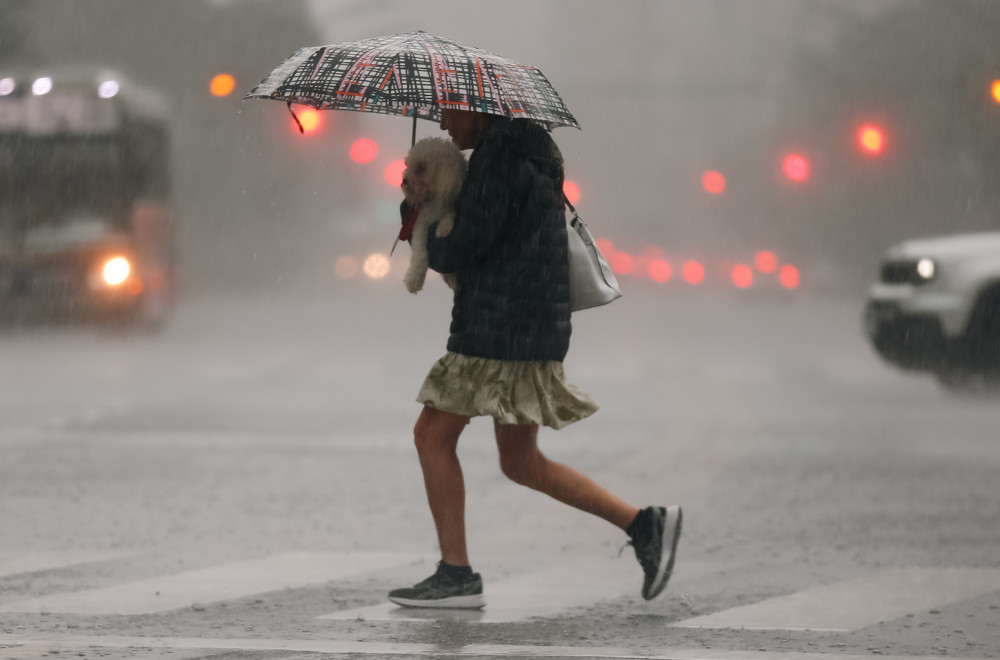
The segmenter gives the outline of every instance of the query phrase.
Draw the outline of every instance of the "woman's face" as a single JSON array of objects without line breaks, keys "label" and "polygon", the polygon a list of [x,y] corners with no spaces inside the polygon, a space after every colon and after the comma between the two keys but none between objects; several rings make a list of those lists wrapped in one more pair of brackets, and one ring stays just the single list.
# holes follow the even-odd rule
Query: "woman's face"
[{"label": "woman's face", "polygon": [[487,126],[486,116],[480,113],[468,111],[446,109],[441,111],[440,129],[447,131],[453,142],[462,150],[474,148],[478,143]]}]

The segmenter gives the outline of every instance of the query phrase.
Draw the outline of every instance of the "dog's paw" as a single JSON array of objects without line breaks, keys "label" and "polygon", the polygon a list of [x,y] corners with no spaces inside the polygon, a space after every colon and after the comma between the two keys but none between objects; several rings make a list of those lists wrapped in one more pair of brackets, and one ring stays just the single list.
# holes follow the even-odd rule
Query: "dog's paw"
[{"label": "dog's paw", "polygon": [[409,271],[404,275],[404,284],[409,292],[415,294],[423,289],[426,277],[426,271],[418,269]]},{"label": "dog's paw", "polygon": [[443,273],[442,277],[448,286],[453,290],[455,290],[457,285],[457,273]]},{"label": "dog's paw", "polygon": [[416,282],[409,280],[404,280],[405,286],[409,292],[415,294],[419,292],[423,287],[423,282]]},{"label": "dog's paw", "polygon": [[437,224],[435,234],[439,238],[443,238],[449,235],[453,228],[455,219],[454,213],[448,213],[442,217],[442,218]]}]

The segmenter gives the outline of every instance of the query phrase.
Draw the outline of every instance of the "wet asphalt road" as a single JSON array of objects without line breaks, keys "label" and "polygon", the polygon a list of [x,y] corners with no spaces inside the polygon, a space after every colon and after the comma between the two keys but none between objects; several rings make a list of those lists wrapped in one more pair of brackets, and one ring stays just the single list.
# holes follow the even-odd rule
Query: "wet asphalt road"
[{"label": "wet asphalt road", "polygon": [[[582,470],[634,504],[681,503],[687,516],[675,577],[665,595],[649,604],[637,597],[641,576],[620,531],[504,481],[496,464],[489,422],[476,419],[463,437],[471,553],[489,585],[541,583],[522,600],[510,589],[504,621],[445,614],[414,622],[381,611],[385,590],[423,578],[433,568],[435,541],[409,434],[419,408],[412,399],[428,367],[445,349],[449,296],[439,281],[413,297],[396,281],[314,293],[186,299],[164,332],[152,336],[97,328],[7,328],[0,338],[0,565],[47,553],[91,553],[105,560],[0,575],[0,657],[37,657],[43,651],[20,643],[35,635],[350,641],[358,648],[289,650],[163,649],[153,651],[85,645],[63,653],[91,657],[323,657],[395,655],[375,643],[411,644],[395,654],[480,650],[482,655],[538,655],[508,646],[623,649],[638,655],[697,648],[722,659],[732,652],[997,657],[1000,653],[1000,588],[983,587],[971,597],[913,602],[913,611],[844,631],[676,627],[692,618],[898,569],[984,569],[991,580],[1000,564],[1000,399],[947,396],[930,380],[897,373],[879,362],[861,335],[861,299],[722,295],[695,296],[636,288],[614,306],[577,315],[566,374],[603,406],[593,419],[540,437],[547,454]],[[332,581],[322,579],[149,615],[7,612],[13,603],[289,553],[407,554],[406,562]],[[573,597],[576,581],[599,583],[595,596]],[[873,603],[859,597],[846,607],[862,612]]]}]

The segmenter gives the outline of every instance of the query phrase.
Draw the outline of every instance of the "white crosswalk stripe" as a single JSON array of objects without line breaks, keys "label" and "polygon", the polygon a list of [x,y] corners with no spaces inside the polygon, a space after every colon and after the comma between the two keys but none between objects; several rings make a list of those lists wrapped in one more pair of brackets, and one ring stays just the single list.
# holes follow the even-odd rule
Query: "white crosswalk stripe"
[{"label": "white crosswalk stripe", "polygon": [[629,593],[638,593],[641,575],[635,562],[605,560],[598,562],[550,567],[540,571],[492,581],[486,574],[484,588],[487,605],[483,610],[431,610],[399,607],[391,603],[386,603],[364,608],[340,611],[318,617],[322,619],[348,620],[359,619],[371,621],[401,620],[458,619],[487,623],[511,622],[538,616],[552,616],[579,606],[591,605],[600,601],[619,597]]},{"label": "white crosswalk stripe", "polygon": [[36,612],[86,614],[144,614],[168,611],[199,604],[222,601],[289,588],[303,587],[417,561],[423,557],[393,553],[327,553],[293,552],[136,581],[114,586],[13,602],[0,605],[0,612]]},{"label": "white crosswalk stripe", "polygon": [[[431,558],[418,555],[371,552],[292,552],[74,592],[54,594],[0,604],[0,613],[151,614],[293,588],[302,588],[393,568],[396,575],[425,568]],[[972,598],[1000,590],[1000,569],[942,567],[938,568],[897,568],[669,624],[677,628],[851,631],[916,612]],[[484,571],[487,607],[482,610],[445,610],[401,608],[387,602],[324,614],[316,618],[326,620],[409,621],[461,620],[476,623],[513,623],[539,617],[571,615],[574,610],[625,597],[641,605],[638,595],[642,575],[634,560],[605,557],[537,568],[533,572],[494,577]],[[0,576],[49,570],[133,556],[127,552],[0,553]],[[720,566],[708,562],[689,561],[681,563],[668,591],[681,594],[687,585],[719,570]]]},{"label": "white crosswalk stripe", "polygon": [[[53,652],[61,653],[81,649],[105,648],[134,649],[164,649],[168,650],[197,649],[227,651],[278,651],[311,653],[331,655],[359,655],[419,657],[517,657],[600,658],[614,660],[762,660],[869,660],[870,655],[841,655],[821,653],[781,652],[762,653],[753,651],[673,648],[651,649],[638,652],[626,648],[608,647],[471,644],[459,646],[442,646],[437,644],[340,640],[276,639],[227,639],[168,637],[59,635],[37,636],[0,634],[0,645],[12,645],[12,650],[40,655]],[[880,660],[947,660],[947,656],[901,656],[883,655]]]},{"label": "white crosswalk stripe", "polygon": [[972,598],[1000,590],[1000,570],[968,568],[898,568],[830,585],[818,587],[764,601],[674,623],[671,627],[832,631],[852,631],[929,608]]},{"label": "white crosswalk stripe", "polygon": [[[338,611],[317,618],[331,620],[404,621],[441,620],[459,620],[482,623],[505,623],[521,621],[536,617],[551,617],[571,613],[574,608],[588,607],[603,601],[626,597],[638,600],[642,581],[642,572],[638,565],[630,556],[619,560],[612,558],[574,562],[557,566],[547,566],[536,571],[493,580],[487,573],[484,577],[484,594],[487,604],[483,610],[449,610],[410,608],[402,608],[388,602],[368,607]],[[717,565],[700,562],[687,562],[679,570],[680,576],[675,576],[673,584],[686,580],[694,579],[718,569]]]},{"label": "white crosswalk stripe", "polygon": [[86,564],[125,558],[134,554],[130,552],[74,551],[50,551],[46,552],[23,552],[19,553],[5,552],[0,552],[0,577],[50,570]]}]

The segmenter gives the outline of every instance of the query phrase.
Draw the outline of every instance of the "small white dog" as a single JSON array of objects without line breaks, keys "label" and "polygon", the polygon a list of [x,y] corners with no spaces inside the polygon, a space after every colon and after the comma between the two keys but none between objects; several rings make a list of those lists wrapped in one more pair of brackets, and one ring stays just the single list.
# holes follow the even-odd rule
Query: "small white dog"
[{"label": "small white dog", "polygon": [[[406,166],[401,186],[406,200],[412,206],[419,207],[419,214],[412,231],[411,243],[412,253],[409,266],[404,276],[404,282],[410,293],[416,293],[423,288],[428,268],[427,233],[432,224],[437,223],[436,237],[446,237],[453,229],[455,218],[455,201],[465,175],[467,164],[465,156],[452,141],[442,138],[425,138],[418,141],[412,146],[405,159]],[[454,278],[450,275],[444,275],[446,282],[454,289]]]}]

